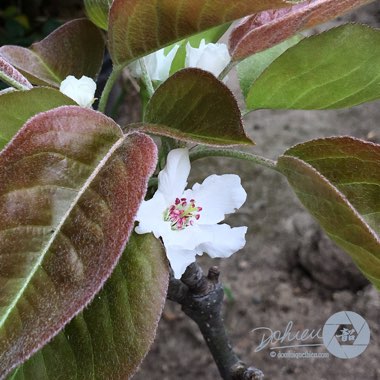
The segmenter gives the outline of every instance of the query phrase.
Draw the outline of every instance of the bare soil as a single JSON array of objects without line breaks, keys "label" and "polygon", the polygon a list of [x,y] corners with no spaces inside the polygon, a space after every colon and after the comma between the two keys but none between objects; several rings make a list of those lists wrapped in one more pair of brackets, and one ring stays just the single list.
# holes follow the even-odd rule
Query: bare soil
[{"label": "bare soil", "polygon": [[[228,222],[235,226],[245,225],[249,227],[246,247],[229,259],[217,262],[203,257],[199,260],[205,268],[211,265],[219,264],[228,295],[224,306],[225,322],[236,350],[244,361],[263,370],[266,379],[281,380],[325,380],[346,379],[380,380],[380,295],[353,267],[349,257],[326,238],[295,196],[283,177],[268,169],[229,159],[208,159],[194,163],[191,181],[201,181],[212,173],[238,173],[248,194],[247,203],[235,214],[228,218]],[[380,143],[380,102],[376,102],[349,109],[333,111],[274,111],[263,110],[252,113],[245,120],[247,133],[257,142],[254,152],[275,159],[289,147],[297,143],[324,136],[349,135]],[[321,359],[286,359],[272,358],[268,348],[255,352],[262,335],[250,332],[259,326],[283,331],[290,320],[294,323],[293,331],[322,328],[327,319],[333,314],[343,310],[355,311],[367,320],[371,331],[371,341],[366,351],[357,358],[345,360],[332,357]],[[139,380],[210,380],[219,378],[216,367],[195,324],[184,316],[179,306],[168,301],[158,331],[155,343],[134,379]],[[363,22],[379,28],[380,20],[380,5],[378,1],[334,23],[352,21]],[[328,352],[323,347],[306,349],[312,352]],[[237,91],[237,81],[231,78],[230,85]],[[292,351],[301,352],[307,350],[300,348]]]}]

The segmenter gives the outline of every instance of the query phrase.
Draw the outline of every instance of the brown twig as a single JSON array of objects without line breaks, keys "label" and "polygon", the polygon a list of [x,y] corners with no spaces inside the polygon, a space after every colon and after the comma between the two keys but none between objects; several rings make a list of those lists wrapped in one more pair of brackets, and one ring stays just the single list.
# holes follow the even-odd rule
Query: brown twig
[{"label": "brown twig", "polygon": [[265,377],[261,371],[253,367],[248,368],[238,357],[234,351],[227,335],[222,316],[222,305],[224,297],[224,293],[222,285],[218,278],[220,273],[217,267],[210,268],[207,276],[204,276],[202,269],[195,262],[188,267],[180,281],[171,276],[167,298],[182,305],[182,309],[186,315],[196,322],[206,342],[220,372],[222,379],[227,380],[261,380]]}]

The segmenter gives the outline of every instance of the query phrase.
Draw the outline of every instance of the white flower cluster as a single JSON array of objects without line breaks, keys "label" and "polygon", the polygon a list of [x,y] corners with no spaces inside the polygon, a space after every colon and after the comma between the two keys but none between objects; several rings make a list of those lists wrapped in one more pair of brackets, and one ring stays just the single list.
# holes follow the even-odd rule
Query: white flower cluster
[{"label": "white flower cluster", "polygon": [[[227,46],[222,43],[206,43],[203,38],[198,48],[193,48],[188,42],[186,46],[186,50],[185,67],[199,68],[210,72],[217,77],[218,77],[225,67],[227,66],[231,59]],[[170,69],[179,47],[177,43],[166,56],[163,48],[143,58],[150,78],[155,81],[164,81],[169,77]],[[132,76],[139,78],[142,76],[140,61],[136,61],[129,66]]]},{"label": "white flower cluster", "polygon": [[[221,43],[206,43],[203,38],[198,48],[194,48],[187,42],[186,49],[185,67],[190,67],[202,69],[210,72],[217,77],[229,63],[231,58],[226,45]],[[71,98],[83,107],[90,108],[95,100],[94,96],[96,89],[96,84],[90,77],[82,76],[79,80],[70,74],[60,85],[60,91],[67,96]],[[170,69],[174,59],[180,46],[177,44],[165,55],[165,48],[155,52],[143,58],[147,70],[151,80],[163,82],[170,76]],[[139,60],[128,66],[133,77],[140,78],[142,74],[141,66]]]}]

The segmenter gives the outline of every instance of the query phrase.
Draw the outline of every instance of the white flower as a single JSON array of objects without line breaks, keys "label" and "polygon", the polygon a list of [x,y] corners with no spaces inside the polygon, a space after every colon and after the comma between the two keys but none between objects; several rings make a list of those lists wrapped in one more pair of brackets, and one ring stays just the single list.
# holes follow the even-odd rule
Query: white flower
[{"label": "white flower", "polygon": [[195,261],[196,255],[201,255],[205,252],[211,257],[228,257],[245,245],[245,235],[248,227],[231,228],[228,224],[217,224],[224,219],[225,215],[233,212],[245,202],[247,194],[241,185],[239,176],[230,174],[224,175],[211,175],[201,184],[195,184],[192,189],[185,190],[190,169],[190,163],[187,149],[175,149],[169,153],[166,166],[158,175],[158,189],[153,198],[142,203],[136,217],[139,224],[136,228],[136,232],[140,234],[153,232],[156,238],[162,237],[165,246],[167,255],[176,278],[180,278],[188,265]]},{"label": "white flower", "polygon": [[79,105],[83,107],[90,108],[92,105],[95,99],[94,97],[96,89],[96,83],[90,78],[86,76],[83,76],[79,79],[74,78],[76,77],[70,75],[66,77],[66,79],[61,82],[60,89],[61,92],[75,101]]},{"label": "white flower", "polygon": [[[170,51],[166,56],[165,53],[165,49],[162,49],[142,58],[144,60],[149,76],[151,80],[160,81],[165,81],[169,76],[171,66],[180,45],[176,44]],[[129,68],[132,76],[138,78],[142,77],[142,73],[141,66],[139,60],[137,60],[130,65]]]},{"label": "white flower", "polygon": [[231,59],[228,49],[226,44],[220,43],[206,43],[204,39],[202,39],[199,48],[194,48],[187,42],[186,49],[186,56],[185,63],[186,67],[190,67],[199,68],[210,72],[218,77],[224,69],[229,63]]}]

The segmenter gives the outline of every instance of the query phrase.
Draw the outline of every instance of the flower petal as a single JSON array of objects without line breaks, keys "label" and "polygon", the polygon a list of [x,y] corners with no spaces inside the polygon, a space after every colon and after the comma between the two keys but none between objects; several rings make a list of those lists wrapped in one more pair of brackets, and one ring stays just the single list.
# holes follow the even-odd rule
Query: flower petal
[{"label": "flower petal", "polygon": [[168,206],[172,204],[178,196],[180,199],[187,184],[187,179],[190,172],[190,163],[188,149],[184,148],[179,149],[175,149],[169,152],[165,168],[159,173],[158,178],[159,184],[158,189],[164,196]]},{"label": "flower petal", "polygon": [[93,103],[95,99],[94,96],[96,89],[96,83],[92,80],[94,79],[84,76],[77,80],[74,76],[68,75],[66,79],[61,82],[60,87],[60,91],[67,96],[71,98],[78,103],[82,107],[90,108]]},{"label": "flower petal", "polygon": [[143,234],[153,232],[156,238],[159,238],[166,229],[168,223],[164,221],[164,212],[167,207],[164,196],[161,192],[157,191],[151,199],[147,201],[143,201],[138,211],[135,219],[140,223],[135,229],[136,233]]},{"label": "flower petal", "polygon": [[232,228],[226,224],[220,225],[204,225],[200,228],[211,237],[209,242],[203,243],[197,247],[197,252],[201,251],[207,253],[210,257],[215,258],[217,257],[222,258],[228,257],[237,251],[244,247],[246,242],[245,237],[247,231],[247,227],[240,227]]},{"label": "flower petal", "polygon": [[180,46],[179,44],[176,44],[170,51],[166,56],[165,53],[165,49],[161,49],[157,54],[157,65],[155,75],[151,77],[152,79],[153,80],[164,81],[169,78],[171,66],[175,57]]},{"label": "flower petal", "polygon": [[194,250],[189,250],[181,249],[168,246],[170,247],[166,247],[166,253],[174,273],[174,277],[179,280],[185,271],[188,265],[189,265],[195,261],[196,253]]},{"label": "flower petal", "polygon": [[166,222],[165,230],[166,231],[162,230],[162,236],[165,246],[170,246],[179,249],[193,250],[198,246],[204,242],[208,242],[211,238],[209,234],[204,229],[197,225],[189,226],[182,230],[172,230],[169,222]]},{"label": "flower petal", "polygon": [[241,184],[241,181],[239,176],[231,174],[226,174],[224,175],[212,175],[206,178],[202,184],[195,184],[191,190],[186,190],[183,196],[189,199],[194,199],[197,207],[202,207],[202,211],[200,213],[200,218],[197,222],[197,224],[214,224],[218,223],[224,219],[226,214],[232,213],[242,206],[246,199],[247,195]]}]

